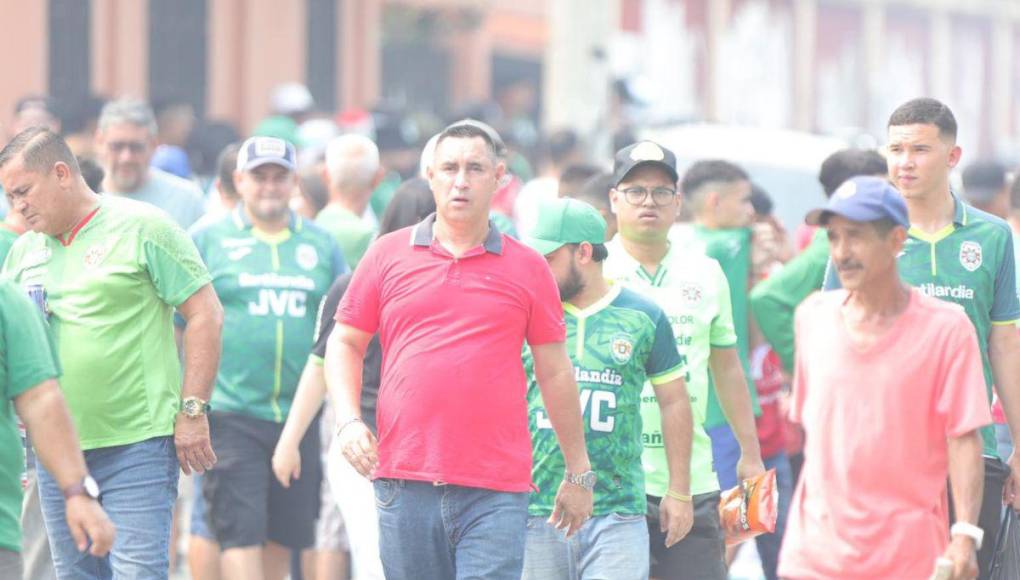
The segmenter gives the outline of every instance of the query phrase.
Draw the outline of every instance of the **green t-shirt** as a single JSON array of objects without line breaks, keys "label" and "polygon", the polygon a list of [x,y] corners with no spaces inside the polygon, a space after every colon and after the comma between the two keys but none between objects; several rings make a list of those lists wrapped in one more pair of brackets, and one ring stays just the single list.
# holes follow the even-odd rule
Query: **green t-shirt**
[{"label": "green t-shirt", "polygon": [[20,235],[2,224],[0,224],[0,266],[3,263],[7,254],[19,236]]},{"label": "green t-shirt", "polygon": [[58,346],[59,358],[65,371],[61,386],[77,428],[83,450],[129,444],[173,433],[174,420],[179,407],[181,382],[180,364],[173,334],[173,310],[211,280],[189,236],[161,210],[143,202],[112,196],[101,196],[99,208],[66,245],[54,237],[32,232],[21,235],[3,265],[5,275],[22,285],[41,284],[46,288],[51,315],[50,324]]},{"label": "green t-shirt", "polygon": [[[757,398],[757,393],[750,370],[748,289],[750,279],[751,257],[751,230],[747,228],[721,229],[710,229],[696,224],[689,227],[690,240],[672,236],[673,243],[680,243],[679,247],[697,249],[718,262],[728,281],[732,313],[737,340],[737,353],[741,363],[755,415],[760,415],[760,407]],[[727,422],[718,400],[716,390],[712,387],[709,391],[709,397],[705,425],[706,429],[711,429]],[[713,378],[709,375],[710,385],[714,386]],[[674,228],[674,233],[687,228]]]},{"label": "green t-shirt", "polygon": [[347,270],[335,241],[324,230],[292,213],[288,229],[271,235],[254,228],[241,207],[221,219],[192,232],[195,243],[213,278],[213,285],[224,308],[223,349],[211,404],[214,410],[231,412],[278,423],[283,422],[289,410],[300,375],[311,350],[317,319],[317,308],[335,278]]},{"label": "green t-shirt", "polygon": [[376,233],[374,229],[352,212],[334,205],[328,205],[315,217],[315,223],[332,235],[338,244],[349,268],[353,270],[375,237]]},{"label": "green t-shirt", "polygon": [[[962,306],[976,329],[981,352],[985,382],[990,405],[994,381],[988,348],[992,325],[1014,326],[1020,317],[1020,301],[1017,292],[1012,231],[1004,220],[965,204],[954,196],[955,211],[953,222],[937,233],[929,234],[912,227],[902,253],[897,257],[900,276],[906,282],[916,287],[923,294],[956,303]],[[985,455],[998,456],[993,426],[982,428]],[[832,268],[826,274],[825,289],[840,287],[838,277]]]},{"label": "green t-shirt", "polygon": [[[580,393],[588,454],[597,477],[593,515],[642,514],[646,511],[645,485],[641,459],[643,446],[640,398],[645,381],[660,385],[681,377],[683,372],[673,333],[665,314],[658,306],[634,292],[612,285],[610,292],[595,304],[581,310],[568,303],[563,304],[567,333],[566,344],[573,364]],[[538,490],[530,496],[529,515],[546,517],[552,513],[556,494],[565,470],[565,462],[547,414],[534,373],[531,352],[525,347],[524,365],[528,378],[529,425],[532,435],[533,457],[532,479]]]},{"label": "green t-shirt", "polygon": [[[605,276],[650,299],[664,310],[672,327],[681,359],[686,366],[685,380],[690,398],[694,423],[691,464],[691,493],[702,494],[718,490],[719,486],[713,465],[711,442],[704,429],[709,391],[709,359],[712,348],[735,347],[736,339],[732,319],[728,284],[718,262],[696,251],[684,251],[672,246],[653,275],[648,274],[635,259],[625,252],[618,236],[606,244],[610,253],[603,267]],[[668,487],[668,470],[661,428],[661,418],[657,401],[650,385],[646,384],[641,399],[644,445],[643,460],[646,477],[646,492],[651,495],[663,497]]]},{"label": "green t-shirt", "polygon": [[28,300],[21,288],[6,280],[0,280],[0,396],[0,489],[0,549],[21,552],[20,518],[22,507],[21,476],[25,466],[25,459],[13,403],[14,398],[48,380],[57,378],[60,372],[55,348],[39,310]]},{"label": "green t-shirt", "polygon": [[750,296],[750,310],[766,340],[770,343],[782,362],[784,368],[788,373],[793,373],[794,349],[794,314],[797,306],[813,292],[820,290],[824,280],[829,254],[829,244],[825,228],[819,228],[815,233],[809,246],[801,253],[752,289]]}]

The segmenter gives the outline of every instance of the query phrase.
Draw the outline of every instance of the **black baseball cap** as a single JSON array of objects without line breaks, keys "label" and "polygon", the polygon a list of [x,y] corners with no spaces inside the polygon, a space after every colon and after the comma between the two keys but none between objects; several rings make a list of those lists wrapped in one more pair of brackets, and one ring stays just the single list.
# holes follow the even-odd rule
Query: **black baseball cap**
[{"label": "black baseball cap", "polygon": [[962,173],[963,195],[969,202],[987,202],[993,200],[996,195],[1002,191],[1006,184],[1007,168],[996,161],[977,161],[966,167]]},{"label": "black baseball cap", "polygon": [[670,175],[674,184],[680,179],[676,167],[676,158],[673,152],[651,141],[646,140],[635,143],[620,150],[615,154],[613,177],[614,187],[619,185],[634,168],[644,165],[654,165],[662,168]]}]

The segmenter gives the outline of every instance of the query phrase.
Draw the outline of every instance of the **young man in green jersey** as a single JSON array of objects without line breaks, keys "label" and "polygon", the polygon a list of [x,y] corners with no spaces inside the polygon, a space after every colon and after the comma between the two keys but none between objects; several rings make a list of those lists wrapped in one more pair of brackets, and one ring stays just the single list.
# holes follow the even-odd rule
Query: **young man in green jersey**
[{"label": "young man in green jersey", "polygon": [[546,257],[557,281],[567,324],[567,343],[580,391],[587,447],[596,479],[593,515],[574,538],[568,539],[547,521],[553,509],[555,491],[565,466],[533,372],[529,349],[525,353],[525,369],[529,371],[529,416],[534,458],[532,477],[537,489],[530,498],[524,579],[569,579],[593,577],[646,579],[648,575],[648,537],[642,456],[641,394],[646,381],[652,384],[661,413],[661,425],[669,472],[669,489],[657,507],[666,548],[681,540],[693,522],[690,488],[690,452],[692,425],[690,405],[683,379],[684,370],[667,317],[657,305],[633,291],[608,283],[603,276],[606,223],[594,207],[574,199],[555,199],[540,204],[536,226],[524,242]]},{"label": "young man in green jersey", "polygon": [[[719,483],[714,470],[711,442],[704,429],[711,371],[720,404],[742,451],[736,469],[740,479],[764,473],[757,437],[752,401],[737,353],[728,283],[718,263],[700,252],[671,243],[669,234],[681,205],[676,188],[678,179],[675,154],[655,143],[645,140],[618,151],[614,166],[615,185],[610,195],[620,231],[607,245],[609,255],[603,267],[607,277],[653,300],[668,316],[675,335],[678,351],[686,363],[686,381],[694,419],[691,464],[691,492],[694,496],[694,523],[690,535],[667,550],[657,538],[659,523],[652,513],[649,517],[651,576],[657,578],[695,577],[720,580],[726,578],[723,537],[718,518]],[[667,494],[667,468],[656,395],[646,388],[642,398],[646,492],[653,503]]]},{"label": "young man in green jersey", "polygon": [[[990,405],[993,385],[1000,399],[1015,445],[1020,439],[1020,338],[1015,325],[1020,317],[1020,302],[1016,290],[1015,258],[1011,230],[1005,221],[968,205],[951,190],[949,176],[960,160],[963,150],[956,144],[957,124],[951,110],[936,99],[918,98],[903,104],[891,114],[888,124],[888,142],[886,146],[890,180],[901,192],[907,203],[911,228],[897,263],[902,279],[927,295],[954,302],[962,306],[976,329],[981,350],[986,388]],[[1000,525],[1000,515],[1003,501],[1020,510],[1017,480],[1020,458],[1014,452],[1005,466],[998,457],[994,431],[990,426],[982,430],[985,458],[985,485],[979,524],[988,538],[996,538]],[[977,556],[982,575],[987,576],[995,542],[986,542]],[[840,281],[831,267],[826,277],[826,288],[838,287]]]},{"label": "young man in green jersey", "polygon": [[0,578],[20,579],[22,575],[22,541],[19,517],[22,507],[22,489],[19,477],[25,464],[18,433],[16,411],[34,437],[39,460],[63,487],[80,491],[66,496],[66,522],[74,538],[75,548],[84,551],[87,541],[91,543],[89,554],[101,557],[108,552],[114,540],[115,530],[96,498],[89,495],[82,483],[91,482],[69,411],[56,379],[60,372],[54,345],[39,311],[25,296],[22,289],[4,279],[0,283],[0,475]]},{"label": "young man in green jersey", "polygon": [[[751,203],[752,186],[748,174],[735,164],[722,160],[702,160],[694,163],[684,174],[680,183],[680,189],[694,216],[694,222],[689,226],[679,224],[671,230],[671,241],[686,249],[699,249],[720,264],[727,279],[736,338],[736,350],[756,415],[761,413],[757,401],[757,393],[751,378],[749,359],[748,293],[751,277],[751,226],[754,216],[754,209]],[[706,416],[704,426],[711,439],[716,470],[722,489],[728,489],[737,484],[736,464],[740,456],[740,448],[723,414],[714,391],[710,389]]]},{"label": "young man in green jersey", "polygon": [[303,364],[311,347],[316,321],[316,308],[335,278],[348,270],[341,253],[331,235],[292,212],[287,205],[296,183],[294,147],[287,142],[273,137],[253,137],[241,144],[234,179],[243,204],[222,219],[193,231],[193,238],[212,275],[216,290],[224,306],[223,358],[217,376],[210,417],[212,439],[220,458],[219,466],[206,474],[201,486],[207,510],[205,519],[222,550],[222,566],[225,579],[283,579],[288,568],[290,550],[310,549],[314,541],[314,522],[318,515],[321,471],[317,422],[300,444],[305,470],[287,489],[272,476],[271,459],[294,395]]},{"label": "young man in green jersey", "polygon": [[[217,461],[209,442],[209,427],[204,411],[219,361],[222,312],[207,271],[188,235],[159,208],[115,196],[99,196],[89,188],[64,140],[46,129],[29,129],[17,135],[0,153],[0,178],[13,208],[24,216],[31,230],[16,241],[4,264],[4,274],[20,284],[44,292],[64,372],[61,385],[79,433],[89,471],[104,491],[103,505],[121,536],[107,558],[79,554],[65,521],[65,497],[69,490],[44,468],[38,471],[40,497],[57,575],[77,578],[140,577],[160,579],[168,576],[171,515],[176,496],[178,473],[207,470]],[[172,318],[176,309],[187,322],[183,376],[175,345]]]}]

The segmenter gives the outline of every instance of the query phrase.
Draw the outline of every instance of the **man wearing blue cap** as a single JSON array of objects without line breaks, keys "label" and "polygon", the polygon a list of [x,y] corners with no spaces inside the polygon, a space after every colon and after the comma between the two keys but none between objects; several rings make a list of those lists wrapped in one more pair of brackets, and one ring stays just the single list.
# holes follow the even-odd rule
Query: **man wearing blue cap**
[{"label": "man wearing blue cap", "polygon": [[312,345],[318,305],[335,278],[348,270],[341,252],[330,234],[292,212],[287,205],[296,182],[294,146],[274,137],[253,137],[241,144],[234,179],[242,204],[230,214],[192,231],[193,239],[213,278],[213,285],[224,307],[223,354],[216,378],[216,389],[208,415],[212,442],[221,462],[206,474],[201,486],[206,507],[204,522],[222,549],[224,579],[284,578],[291,550],[309,549],[314,543],[314,522],[318,515],[321,471],[317,422],[301,442],[302,475],[284,489],[273,475],[270,461],[292,403],[300,373]]},{"label": "man wearing blue cap", "polygon": [[[807,223],[826,228],[832,262],[843,283],[843,289],[813,295],[799,307],[796,316],[795,372],[791,419],[803,425],[806,433],[805,462],[791,508],[778,571],[782,578],[930,578],[940,556],[949,561],[952,579],[975,578],[982,533],[976,525],[981,504],[983,475],[981,428],[991,422],[988,403],[984,394],[980,352],[975,330],[960,307],[923,294],[901,281],[897,264],[910,224],[904,199],[886,180],[874,177],[857,177],[839,187],[825,208],[808,213]],[[947,475],[951,484],[956,523],[948,530]]]},{"label": "man wearing blue cap", "polygon": [[669,487],[661,502],[655,505],[667,548],[677,543],[689,532],[693,522],[690,470],[692,413],[684,379],[685,369],[666,313],[652,301],[631,290],[606,282],[602,264],[608,254],[605,244],[606,223],[594,206],[566,197],[538,204],[537,222],[524,242],[546,257],[557,281],[567,328],[567,346],[580,392],[587,450],[592,464],[595,502],[592,516],[573,538],[567,538],[548,521],[553,512],[556,489],[566,467],[536,379],[530,349],[525,351],[525,369],[528,375],[529,422],[534,456],[532,478],[538,491],[531,493],[523,579],[545,580],[581,578],[646,579],[649,575],[649,533],[645,520],[646,506],[641,409],[642,391],[647,381],[654,390],[661,415],[661,437],[668,465]]}]

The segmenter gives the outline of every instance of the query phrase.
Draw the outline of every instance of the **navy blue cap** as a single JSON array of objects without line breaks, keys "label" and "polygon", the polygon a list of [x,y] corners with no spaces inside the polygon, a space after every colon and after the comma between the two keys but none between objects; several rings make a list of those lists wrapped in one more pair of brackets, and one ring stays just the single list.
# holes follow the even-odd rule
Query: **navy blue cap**
[{"label": "navy blue cap", "polygon": [[906,204],[901,194],[884,178],[869,176],[859,176],[847,180],[833,193],[826,207],[809,211],[805,218],[805,222],[810,225],[825,225],[831,216],[837,215],[852,221],[869,222],[887,218],[906,228],[910,227]]},{"label": "navy blue cap", "polygon": [[294,146],[288,142],[278,138],[263,136],[255,136],[246,140],[239,150],[236,167],[238,171],[249,171],[264,164],[274,164],[282,166],[290,171],[294,171],[296,167],[296,154]]}]

